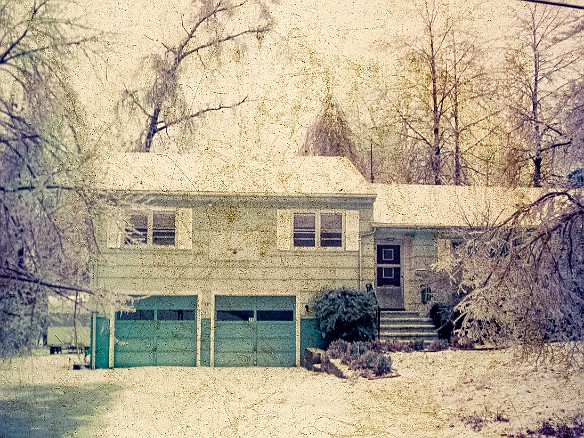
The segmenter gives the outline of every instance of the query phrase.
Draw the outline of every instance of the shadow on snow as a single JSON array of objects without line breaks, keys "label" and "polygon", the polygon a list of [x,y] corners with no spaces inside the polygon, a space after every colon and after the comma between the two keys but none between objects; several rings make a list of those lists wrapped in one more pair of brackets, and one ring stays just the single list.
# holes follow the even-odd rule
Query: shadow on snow
[{"label": "shadow on snow", "polygon": [[95,414],[98,409],[105,410],[113,395],[120,387],[115,385],[91,384],[76,386],[45,384],[46,385],[6,386],[0,387],[0,437],[30,437],[55,438],[74,435],[78,431],[89,428],[89,433],[95,420]]}]

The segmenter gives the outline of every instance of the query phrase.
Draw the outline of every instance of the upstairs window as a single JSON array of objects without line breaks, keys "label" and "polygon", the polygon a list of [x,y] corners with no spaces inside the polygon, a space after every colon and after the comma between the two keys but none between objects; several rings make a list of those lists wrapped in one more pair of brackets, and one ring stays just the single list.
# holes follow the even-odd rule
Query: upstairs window
[{"label": "upstairs window", "polygon": [[293,241],[294,247],[343,247],[343,215],[339,213],[294,213],[294,220]]},{"label": "upstairs window", "polygon": [[127,217],[124,225],[124,245],[132,245],[175,246],[176,227],[175,226],[175,211],[152,211],[150,212],[131,212]]},{"label": "upstairs window", "polygon": [[294,247],[312,247],[316,246],[316,214],[295,213],[294,216]]},{"label": "upstairs window", "polygon": [[300,211],[292,209],[279,209],[277,213],[276,241],[278,250],[282,251],[319,248],[324,250],[328,248],[346,251],[359,251],[360,241],[360,222],[358,210],[346,210]]},{"label": "upstairs window", "polygon": [[126,220],[124,243],[126,245],[147,245],[148,227],[148,216],[143,213],[131,213]]},{"label": "upstairs window", "polygon": [[324,213],[320,215],[320,246],[325,247],[342,247],[342,215],[340,214]]},{"label": "upstairs window", "polygon": [[152,245],[166,245],[173,246],[175,243],[175,212],[153,212],[152,233]]}]

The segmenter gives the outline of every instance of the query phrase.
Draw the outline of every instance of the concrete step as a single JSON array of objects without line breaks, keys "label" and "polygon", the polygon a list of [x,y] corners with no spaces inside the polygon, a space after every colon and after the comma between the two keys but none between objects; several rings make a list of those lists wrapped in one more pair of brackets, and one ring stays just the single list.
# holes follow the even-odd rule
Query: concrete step
[{"label": "concrete step", "polygon": [[418,333],[413,333],[403,332],[401,333],[380,333],[380,340],[398,340],[405,341],[418,340],[431,341],[438,338],[438,333],[430,333],[422,335]]},{"label": "concrete step", "polygon": [[398,318],[396,319],[403,318],[420,318],[420,317],[419,313],[410,311],[381,311],[380,314],[383,319],[383,317],[387,318],[392,319]]},{"label": "concrete step", "polygon": [[401,333],[405,332],[420,333],[434,333],[436,330],[433,325],[428,325],[424,324],[420,325],[388,325],[380,324],[380,331],[383,333],[390,332]]},{"label": "concrete step", "polygon": [[380,339],[409,340],[419,340],[430,341],[438,338],[438,334],[430,318],[422,317],[417,312],[395,311],[382,311],[380,314]]},{"label": "concrete step", "polygon": [[433,325],[432,319],[420,317],[416,318],[389,318],[381,316],[380,319],[381,324],[400,324],[404,325],[411,324],[428,324]]}]

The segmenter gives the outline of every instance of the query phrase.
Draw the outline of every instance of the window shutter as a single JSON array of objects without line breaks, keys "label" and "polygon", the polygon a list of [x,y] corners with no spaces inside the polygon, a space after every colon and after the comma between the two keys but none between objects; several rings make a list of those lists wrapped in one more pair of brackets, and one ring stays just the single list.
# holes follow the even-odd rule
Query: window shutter
[{"label": "window shutter", "polygon": [[359,210],[347,210],[345,217],[345,247],[346,251],[359,251]]},{"label": "window shutter", "polygon": [[192,209],[188,208],[181,208],[176,210],[175,222],[176,242],[176,247],[180,249],[192,249]]},{"label": "window shutter", "polygon": [[122,222],[119,217],[115,215],[111,215],[106,217],[107,225],[107,248],[120,248],[122,244],[123,227]]},{"label": "window shutter", "polygon": [[293,219],[293,215],[292,211],[288,210],[277,210],[277,250],[289,250],[291,246]]}]

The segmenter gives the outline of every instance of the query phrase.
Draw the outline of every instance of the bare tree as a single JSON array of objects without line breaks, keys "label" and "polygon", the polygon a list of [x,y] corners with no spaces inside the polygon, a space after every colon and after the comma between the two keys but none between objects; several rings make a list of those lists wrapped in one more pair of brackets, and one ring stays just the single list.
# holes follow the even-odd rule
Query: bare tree
[{"label": "bare tree", "polygon": [[[240,44],[244,39],[254,36],[261,38],[271,27],[270,15],[264,3],[259,0],[232,1],[228,0],[192,0],[192,6],[195,12],[182,23],[183,35],[176,44],[163,44],[164,51],[162,55],[150,55],[147,59],[155,79],[144,89],[126,89],[124,100],[132,112],[137,112],[145,122],[145,126],[138,142],[137,150],[147,152],[151,150],[154,138],[157,134],[175,126],[192,127],[195,120],[208,113],[238,106],[245,102],[246,96],[234,101],[226,102],[219,101],[200,108],[194,108],[188,101],[183,85],[190,60],[194,60],[205,70],[209,56],[216,57],[229,44]],[[245,14],[257,13],[258,25],[237,24],[236,17],[245,21]]]},{"label": "bare tree", "polygon": [[471,183],[477,175],[486,180],[483,168],[484,150],[490,148],[491,134],[496,128],[495,120],[498,113],[498,107],[492,104],[494,84],[481,61],[485,55],[465,20],[434,0],[425,0],[419,10],[423,25],[422,42],[410,42],[404,45],[400,60],[401,72],[395,89],[396,99],[393,109],[400,135],[400,142],[417,146],[418,154],[426,157],[426,173],[432,177],[420,182],[435,184],[452,183],[457,185]]},{"label": "bare tree", "polygon": [[539,188],[545,180],[550,180],[558,171],[554,158],[556,154],[570,146],[572,142],[562,126],[562,103],[571,82],[580,75],[583,67],[582,60],[581,40],[583,27],[581,14],[561,8],[532,4],[526,5],[516,11],[517,29],[508,49],[505,87],[508,92],[507,101],[510,108],[510,118],[523,146],[514,151],[520,165],[531,164],[532,168],[531,184]]},{"label": "bare tree", "polygon": [[309,128],[305,142],[301,150],[299,151],[300,155],[335,156],[343,156],[349,158],[365,178],[370,178],[370,173],[361,156],[354,141],[352,132],[345,115],[340,106],[334,99],[330,93],[326,97],[321,111],[313,125]]},{"label": "bare tree", "polygon": [[84,190],[80,171],[87,159],[84,148],[83,125],[75,95],[67,85],[67,61],[79,50],[88,50],[96,36],[89,36],[89,31],[68,15],[70,3],[58,0],[0,0],[0,323],[0,356],[9,356],[17,353],[37,341],[46,310],[47,293],[54,293],[67,297],[76,292],[88,292],[88,268],[92,235],[89,209],[92,204],[90,194]]}]

